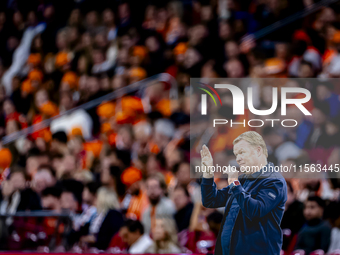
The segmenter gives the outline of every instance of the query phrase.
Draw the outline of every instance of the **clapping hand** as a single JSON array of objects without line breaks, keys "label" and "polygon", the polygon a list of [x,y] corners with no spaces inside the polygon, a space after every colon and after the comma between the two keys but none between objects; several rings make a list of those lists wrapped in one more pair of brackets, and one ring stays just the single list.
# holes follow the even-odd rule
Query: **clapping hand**
[{"label": "clapping hand", "polygon": [[213,172],[210,172],[209,166],[213,166],[213,159],[211,154],[207,146],[203,144],[202,149],[200,152],[201,154],[201,163],[202,161],[201,168],[203,173],[203,177],[206,178],[213,178],[214,176]]}]

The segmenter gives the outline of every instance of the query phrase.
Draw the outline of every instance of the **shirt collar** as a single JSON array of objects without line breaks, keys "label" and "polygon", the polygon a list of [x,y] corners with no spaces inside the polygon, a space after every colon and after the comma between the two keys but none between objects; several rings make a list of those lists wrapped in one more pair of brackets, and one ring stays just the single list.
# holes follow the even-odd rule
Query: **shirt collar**
[{"label": "shirt collar", "polygon": [[258,171],[254,173],[253,172],[250,176],[253,178],[256,178],[260,176],[263,172],[263,169],[260,169],[260,171]]},{"label": "shirt collar", "polygon": [[[257,178],[264,173],[263,172],[264,167],[263,167],[259,170],[261,171],[258,171],[249,175],[245,174],[244,173],[244,178],[246,179],[250,178],[253,179]],[[268,170],[268,166],[272,164],[271,162],[268,162],[266,166],[265,166]]]}]

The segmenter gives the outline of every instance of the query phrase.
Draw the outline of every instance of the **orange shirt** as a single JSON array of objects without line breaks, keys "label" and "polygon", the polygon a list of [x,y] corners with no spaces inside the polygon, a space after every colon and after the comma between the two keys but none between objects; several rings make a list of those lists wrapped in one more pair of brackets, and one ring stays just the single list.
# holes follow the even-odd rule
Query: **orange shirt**
[{"label": "orange shirt", "polygon": [[336,51],[337,50],[332,49],[328,49],[330,48],[326,49],[322,57],[322,61],[324,65],[326,65],[330,63],[335,55],[337,54]]},{"label": "orange shirt", "polygon": [[155,107],[156,109],[157,110],[165,116],[169,117],[172,114],[171,109],[171,103],[169,99],[163,99],[161,100],[157,103]]},{"label": "orange shirt", "polygon": [[145,210],[148,206],[149,205],[149,201],[145,192],[141,190],[139,195],[137,196],[133,196],[131,199],[129,206],[127,210],[126,217],[129,218],[140,220]]},{"label": "orange shirt", "polygon": [[[47,218],[44,218],[44,230],[46,233],[49,241],[56,232],[57,222],[58,222],[57,218],[50,217],[46,217]],[[62,236],[64,232],[64,227],[65,229],[64,223],[60,223],[58,227],[56,239],[56,243],[59,245],[62,239]]]},{"label": "orange shirt", "polygon": [[150,232],[151,234],[154,233],[154,230],[156,222],[156,206],[152,206],[151,209],[151,214],[150,212],[151,220],[151,227],[150,231],[151,230]]},{"label": "orange shirt", "polygon": [[[42,128],[44,129],[38,130],[36,131],[31,134],[31,137],[35,140],[40,137],[44,139],[47,143],[48,142],[51,140],[52,136],[50,131],[48,127],[46,128]],[[44,120],[42,116],[38,114],[34,116],[32,123],[33,125],[42,122]]]},{"label": "orange shirt", "polygon": [[158,148],[157,144],[151,141],[150,141],[148,145],[149,147],[150,152],[156,154],[158,154],[160,151],[159,146]]},{"label": "orange shirt", "polygon": [[103,142],[99,140],[95,140],[93,141],[84,143],[84,149],[85,151],[89,151],[93,153],[94,157],[99,157],[100,154],[103,146]]}]

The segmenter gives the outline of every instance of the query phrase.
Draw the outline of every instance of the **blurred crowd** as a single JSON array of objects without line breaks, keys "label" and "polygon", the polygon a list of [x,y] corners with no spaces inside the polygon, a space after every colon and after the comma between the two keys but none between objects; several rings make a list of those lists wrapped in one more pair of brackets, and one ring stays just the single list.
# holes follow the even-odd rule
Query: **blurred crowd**
[{"label": "blurred crowd", "polygon": [[[244,37],[300,11],[313,9],[314,0],[213,0],[183,1],[28,0],[1,0],[0,7],[0,133],[1,138],[13,136],[19,131],[53,117],[51,124],[35,130],[28,135],[0,145],[1,188],[0,197],[0,250],[74,251],[78,252],[103,250],[118,253],[212,253],[223,217],[223,211],[204,208],[201,201],[199,179],[191,178],[190,152],[197,150],[197,141],[190,141],[190,78],[280,78],[286,81],[281,86],[304,87],[311,91],[313,97],[305,106],[313,116],[305,116],[292,106],[286,114],[299,121],[296,128],[255,128],[264,138],[269,150],[269,162],[285,165],[323,164],[333,168],[340,163],[340,84],[336,78],[340,78],[340,5],[335,3],[296,20],[262,37]],[[319,178],[299,178],[289,175],[285,176],[288,184],[288,199],[282,225],[284,240],[283,251],[287,255],[297,250],[304,250],[306,255],[318,250],[331,253],[340,249],[340,175],[335,171],[328,171]],[[233,163],[232,141],[241,133],[252,128],[222,128],[221,132],[212,136],[208,144],[216,163],[226,165]],[[121,94],[115,99],[86,110],[79,108],[69,113],[69,110],[160,73],[167,73],[176,79],[178,98],[171,96],[174,83],[166,79],[155,79],[140,93]],[[253,82],[257,97],[255,104],[257,109],[270,109],[272,85],[262,82]],[[27,217],[9,217],[18,212],[32,212],[46,210],[51,216]],[[226,178],[216,178],[218,189],[228,185]],[[195,126],[194,132],[204,131],[204,126]],[[223,113],[233,118],[227,105]],[[223,100],[230,100],[230,94],[225,94]]]}]

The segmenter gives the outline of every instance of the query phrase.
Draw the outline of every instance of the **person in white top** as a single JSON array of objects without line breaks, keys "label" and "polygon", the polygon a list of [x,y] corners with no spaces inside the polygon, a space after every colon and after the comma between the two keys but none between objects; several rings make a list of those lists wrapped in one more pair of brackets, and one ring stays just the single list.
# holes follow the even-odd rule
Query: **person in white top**
[{"label": "person in white top", "polygon": [[146,252],[146,251],[153,243],[152,239],[146,234],[144,234],[144,228],[140,221],[128,219],[120,230],[120,235],[122,239],[122,241],[126,243],[128,246],[128,253],[133,254],[138,254],[136,253],[142,254]]},{"label": "person in white top", "polygon": [[52,121],[50,125],[50,129],[53,134],[59,131],[64,131],[67,135],[71,133],[73,128],[77,128],[81,129],[84,140],[88,140],[92,138],[92,134],[93,122],[91,117],[86,111],[82,109],[78,109],[71,112],[65,115],[64,112],[69,110],[74,107],[74,103],[72,97],[70,93],[65,92],[61,94],[60,103],[60,114],[61,116]]}]

